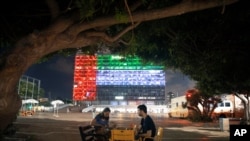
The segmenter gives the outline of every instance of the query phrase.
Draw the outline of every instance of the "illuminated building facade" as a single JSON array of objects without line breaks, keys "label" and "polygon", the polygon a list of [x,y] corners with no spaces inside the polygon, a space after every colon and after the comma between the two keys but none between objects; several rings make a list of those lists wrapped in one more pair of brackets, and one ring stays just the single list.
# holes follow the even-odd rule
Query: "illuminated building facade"
[{"label": "illuminated building facade", "polygon": [[164,104],[165,98],[165,74],[163,66],[158,66],[150,64],[143,64],[138,57],[124,57],[116,55],[106,55],[88,56],[90,55],[77,54],[75,58],[74,84],[73,91],[73,100],[78,101],[92,101],[92,103],[101,104],[121,105],[134,104],[146,103],[159,105]]}]

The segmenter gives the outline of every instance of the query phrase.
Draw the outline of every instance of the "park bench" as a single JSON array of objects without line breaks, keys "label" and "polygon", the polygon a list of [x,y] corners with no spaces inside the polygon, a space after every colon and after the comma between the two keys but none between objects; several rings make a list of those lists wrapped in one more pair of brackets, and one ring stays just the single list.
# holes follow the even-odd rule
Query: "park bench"
[{"label": "park bench", "polygon": [[108,141],[107,137],[105,135],[101,134],[97,134],[96,132],[96,128],[94,126],[88,125],[86,126],[79,126],[79,130],[81,137],[82,141]]}]

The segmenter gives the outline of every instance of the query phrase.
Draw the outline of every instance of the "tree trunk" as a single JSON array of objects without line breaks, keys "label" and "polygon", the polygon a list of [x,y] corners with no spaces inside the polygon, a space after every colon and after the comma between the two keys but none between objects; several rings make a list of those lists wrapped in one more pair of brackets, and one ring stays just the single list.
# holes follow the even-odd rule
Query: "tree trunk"
[{"label": "tree trunk", "polygon": [[18,41],[14,49],[5,58],[3,67],[1,65],[0,76],[1,79],[0,84],[0,134],[6,128],[8,124],[12,123],[15,120],[19,110],[21,107],[21,100],[17,92],[17,85],[21,76],[29,67],[35,63],[44,56],[54,52],[60,50],[68,48],[76,48],[88,46],[92,44],[96,43],[96,38],[85,38],[85,36],[81,36],[78,38],[71,36],[70,40],[65,40],[68,34],[63,32],[63,34],[59,33],[62,28],[58,28],[59,27],[54,25],[53,27],[43,31],[39,33],[33,33],[29,35]]},{"label": "tree trunk", "polygon": [[[61,46],[59,41],[53,46],[53,44],[55,40],[55,34],[40,34],[38,38],[35,34],[31,34],[18,42],[15,47],[13,51],[8,54],[5,58],[4,62],[4,66],[1,67],[0,74],[1,81],[0,82],[0,133],[6,128],[8,124],[12,123],[15,119],[21,106],[21,100],[17,92],[17,85],[21,76],[31,65],[35,63],[41,58],[45,55],[54,51],[64,48],[64,46]],[[52,45],[51,47],[47,44]]]},{"label": "tree trunk", "polygon": [[[25,46],[20,46],[15,48],[15,50],[6,57],[5,63],[4,67],[1,68],[0,75],[1,80],[0,83],[0,132],[1,132],[6,128],[8,124],[12,123],[15,120],[19,110],[21,106],[21,100],[17,92],[17,85],[22,74],[26,71],[28,67],[34,63],[36,59],[31,57],[34,57],[34,55],[28,55],[31,54],[32,50],[28,50],[20,49],[24,47]],[[41,56],[36,55],[38,56],[37,58]]]},{"label": "tree trunk", "polygon": [[249,104],[250,106],[248,95],[246,98],[245,96],[241,94],[235,93],[235,95],[239,98],[240,98],[244,105],[244,116],[243,120],[245,120],[241,122],[244,124],[246,124],[250,125],[250,111]]}]

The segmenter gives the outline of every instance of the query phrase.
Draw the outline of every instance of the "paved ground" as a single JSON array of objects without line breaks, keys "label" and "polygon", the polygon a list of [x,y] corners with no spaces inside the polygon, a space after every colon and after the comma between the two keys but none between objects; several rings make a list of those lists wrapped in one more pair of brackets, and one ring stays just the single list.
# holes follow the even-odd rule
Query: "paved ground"
[{"label": "paved ground", "polygon": [[[58,114],[42,112],[36,114],[32,116],[19,116],[16,121],[15,124],[17,131],[16,135],[10,138],[4,139],[7,141],[13,140],[24,141],[81,141],[80,135],[78,129],[78,125],[88,125],[93,116],[91,113],[60,113]],[[186,120],[180,119],[172,119],[161,115],[155,114],[157,115],[151,115],[155,121],[156,126],[162,126],[164,129],[164,136],[163,141],[181,141],[185,140],[192,141],[229,141],[229,131],[221,131],[219,127],[219,123],[193,123]],[[133,123],[139,123],[140,119],[136,114],[111,114],[111,119],[109,120],[116,122],[118,125],[118,127],[129,127]]]}]

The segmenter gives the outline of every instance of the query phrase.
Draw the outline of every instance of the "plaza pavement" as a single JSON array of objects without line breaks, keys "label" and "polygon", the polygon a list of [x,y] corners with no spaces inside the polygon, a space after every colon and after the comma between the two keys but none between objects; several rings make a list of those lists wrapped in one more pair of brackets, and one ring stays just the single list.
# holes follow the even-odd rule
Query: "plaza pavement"
[{"label": "plaza pavement", "polygon": [[[79,125],[88,125],[94,115],[91,113],[60,113],[38,112],[31,116],[18,116],[14,124],[17,130],[15,136],[11,137],[6,137],[4,141],[81,141],[81,140],[78,128]],[[162,126],[164,129],[164,134],[163,141],[181,141],[185,140],[192,141],[198,141],[202,140],[207,141],[229,141],[229,131],[221,131],[219,127],[218,123],[193,123],[189,121],[180,119],[173,119],[169,118],[164,115],[159,115],[151,115],[155,121],[156,126]],[[140,117],[136,114],[111,114],[110,120],[116,122],[118,125],[118,127],[129,127],[133,123],[140,123]]]}]

